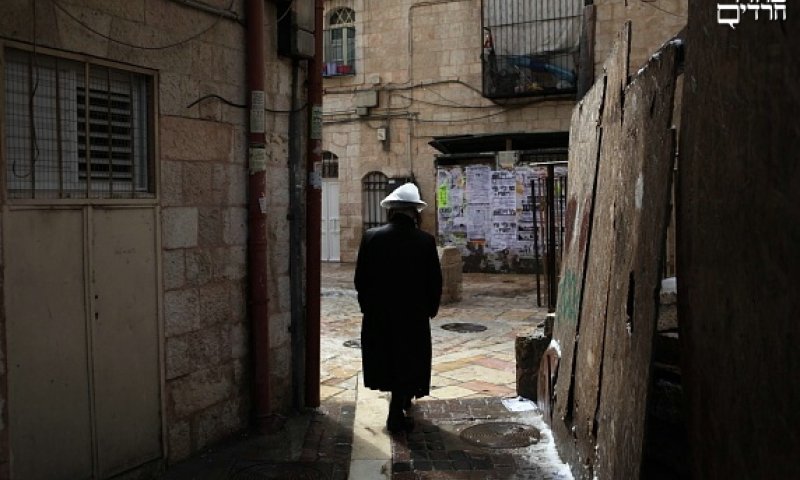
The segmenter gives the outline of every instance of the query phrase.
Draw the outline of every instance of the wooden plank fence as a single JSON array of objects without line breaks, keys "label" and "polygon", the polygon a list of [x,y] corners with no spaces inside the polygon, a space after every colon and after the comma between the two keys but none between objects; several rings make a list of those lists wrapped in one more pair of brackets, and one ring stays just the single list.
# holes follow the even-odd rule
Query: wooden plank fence
[{"label": "wooden plank fence", "polygon": [[561,455],[571,465],[576,478],[639,479],[645,438],[645,420],[650,378],[650,366],[669,208],[674,154],[672,119],[679,44],[665,44],[629,82],[630,24],[625,24],[604,66],[604,73],[573,113],[569,162],[568,232],[565,246],[562,275],[557,305],[553,349],[561,351],[552,397],[543,399]]}]

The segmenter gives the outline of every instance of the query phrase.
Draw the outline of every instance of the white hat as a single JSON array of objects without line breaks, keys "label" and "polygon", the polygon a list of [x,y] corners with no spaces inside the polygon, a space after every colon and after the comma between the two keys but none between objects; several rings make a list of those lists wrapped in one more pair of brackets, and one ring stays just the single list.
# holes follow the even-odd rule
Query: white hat
[{"label": "white hat", "polygon": [[380,205],[384,208],[389,208],[404,207],[412,205],[416,206],[418,212],[420,212],[428,205],[423,201],[421,200],[417,186],[412,183],[407,183],[397,188],[381,201]]}]

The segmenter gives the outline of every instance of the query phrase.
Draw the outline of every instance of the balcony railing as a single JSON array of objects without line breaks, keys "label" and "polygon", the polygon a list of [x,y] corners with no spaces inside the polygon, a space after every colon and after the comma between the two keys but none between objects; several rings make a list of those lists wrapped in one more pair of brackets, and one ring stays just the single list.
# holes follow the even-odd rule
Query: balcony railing
[{"label": "balcony railing", "polygon": [[483,95],[490,98],[502,98],[524,96],[571,94],[576,92],[583,0],[541,0],[534,2],[510,2],[503,0],[484,0],[482,17],[484,33],[482,51],[483,75]]}]

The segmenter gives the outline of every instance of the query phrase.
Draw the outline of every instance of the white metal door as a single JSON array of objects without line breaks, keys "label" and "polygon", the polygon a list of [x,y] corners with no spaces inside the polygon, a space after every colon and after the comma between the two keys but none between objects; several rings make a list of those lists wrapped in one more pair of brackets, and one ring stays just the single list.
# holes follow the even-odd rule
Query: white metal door
[{"label": "white metal door", "polygon": [[322,202],[321,251],[322,261],[340,261],[340,230],[339,207],[339,184],[338,180],[323,180],[322,187]]}]

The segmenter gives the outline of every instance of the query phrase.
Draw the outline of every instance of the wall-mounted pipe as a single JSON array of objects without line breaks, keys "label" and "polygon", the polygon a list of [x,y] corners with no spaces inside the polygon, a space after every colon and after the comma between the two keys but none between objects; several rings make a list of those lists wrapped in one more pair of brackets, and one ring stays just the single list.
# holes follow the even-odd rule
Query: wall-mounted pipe
[{"label": "wall-mounted pipe", "polygon": [[308,75],[309,132],[307,144],[307,166],[308,184],[306,190],[307,223],[306,228],[306,343],[305,406],[314,408],[320,406],[320,308],[321,280],[320,276],[321,246],[321,178],[322,144],[321,140],[322,120],[322,89],[323,41],[322,37],[324,0],[315,0],[315,58],[309,62]]},{"label": "wall-mounted pipe", "polygon": [[265,113],[265,53],[264,0],[247,0],[246,40],[247,44],[247,86],[249,94],[250,115],[248,141],[249,168],[248,215],[248,263],[250,316],[252,328],[252,348],[254,364],[254,388],[256,425],[259,431],[266,432],[270,430],[271,405],[270,398],[269,325],[267,288],[268,280],[267,267],[266,164]]}]

